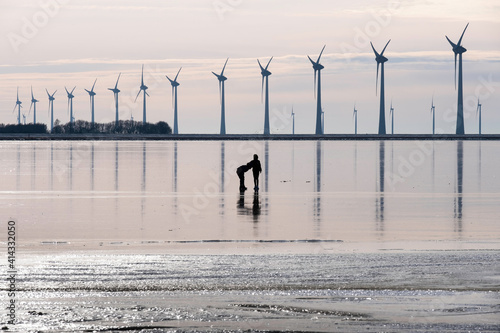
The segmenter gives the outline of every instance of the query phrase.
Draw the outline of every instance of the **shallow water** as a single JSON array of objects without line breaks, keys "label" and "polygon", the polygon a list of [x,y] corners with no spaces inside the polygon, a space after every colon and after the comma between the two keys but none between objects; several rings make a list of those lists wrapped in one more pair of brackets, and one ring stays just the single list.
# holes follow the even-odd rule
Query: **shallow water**
[{"label": "shallow water", "polygon": [[[235,142],[2,142],[1,147],[0,216],[16,218],[24,244],[39,244],[43,242],[82,242],[97,241],[112,242],[226,240],[300,240],[308,239],[339,240],[346,242],[443,241],[464,241],[495,242],[499,239],[500,229],[496,227],[500,210],[500,179],[497,175],[500,162],[500,145],[496,142],[352,142],[327,141],[323,142]],[[236,167],[249,161],[254,153],[259,153],[263,168],[257,195],[251,190],[239,195]],[[246,181],[248,188],[253,179],[249,171]]]},{"label": "shallow water", "polygon": [[[339,141],[219,142],[1,142],[0,147],[0,217],[17,221],[18,325],[8,327],[17,332],[119,331],[132,332],[191,332],[286,331],[319,332],[342,331],[427,332],[500,331],[497,318],[500,313],[500,227],[500,180],[497,175],[500,162],[500,145],[496,142]],[[256,152],[263,165],[259,191],[239,192],[235,168],[249,161]],[[7,263],[5,242],[2,238],[2,261]],[[1,326],[5,326],[5,310],[2,306]],[[5,282],[7,271],[2,270],[0,277]],[[253,177],[247,173],[248,188]],[[8,288],[3,281],[1,294]]]}]

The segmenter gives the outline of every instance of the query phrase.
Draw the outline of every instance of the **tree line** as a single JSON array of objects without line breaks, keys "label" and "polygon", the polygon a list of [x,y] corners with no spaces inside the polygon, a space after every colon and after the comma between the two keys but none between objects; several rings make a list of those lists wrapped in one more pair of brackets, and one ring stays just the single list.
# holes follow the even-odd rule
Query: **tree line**
[{"label": "tree line", "polygon": [[[93,123],[82,120],[78,120],[72,123],[62,124],[59,120],[55,120],[52,133],[57,134],[172,134],[172,129],[166,122],[160,121],[155,124],[153,123],[147,123],[137,122],[130,120],[120,120],[117,124],[116,122],[102,123]],[[38,124],[15,124],[17,125],[9,124],[8,125],[0,124],[0,133],[32,133],[41,134],[50,132],[45,124],[36,123]]]}]

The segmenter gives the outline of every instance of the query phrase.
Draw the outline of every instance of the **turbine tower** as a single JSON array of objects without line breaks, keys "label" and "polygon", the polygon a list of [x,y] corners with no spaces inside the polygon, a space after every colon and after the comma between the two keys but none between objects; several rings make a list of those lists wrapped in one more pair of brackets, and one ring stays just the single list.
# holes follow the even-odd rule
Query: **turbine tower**
[{"label": "turbine tower", "polygon": [[46,90],[49,100],[49,108],[51,120],[50,127],[51,134],[53,130],[54,117],[53,116],[53,101],[55,100],[54,96],[57,91],[56,89],[52,95],[50,94],[49,93],[47,89]]},{"label": "turbine tower", "polygon": [[173,134],[178,134],[178,113],[177,92],[177,88],[180,84],[177,82],[177,78],[182,68],[182,66],[177,73],[173,81],[167,75],[166,78],[170,81],[172,88],[172,100],[174,111],[174,125]]},{"label": "turbine tower", "polygon": [[385,46],[380,54],[376,51],[372,43],[370,42],[371,45],[376,57],[375,59],[377,63],[376,93],[378,89],[378,79],[379,65],[381,65],[381,80],[380,101],[379,125],[378,135],[386,134],[385,113],[385,94],[384,87],[385,89],[384,82],[384,63],[389,60],[382,55],[391,40],[389,40]]},{"label": "turbine tower", "polygon": [[116,112],[115,119],[116,125],[118,125],[119,121],[118,95],[120,91],[117,87],[119,79],[121,75],[121,72],[118,77],[114,88],[107,88],[114,93],[115,105]]},{"label": "turbine tower", "polygon": [[223,74],[227,64],[229,58],[227,58],[220,75],[215,73],[216,72],[212,72],[217,78],[219,82],[219,91],[221,107],[221,121],[220,132],[221,136],[226,134],[225,121],[225,96],[224,83],[227,79]]},{"label": "turbine tower", "polygon": [[476,112],[476,118],[478,114],[479,116],[479,135],[483,134],[482,133],[481,128],[482,122],[481,115],[482,103],[481,105],[478,97],[478,100]]},{"label": "turbine tower", "polygon": [[392,99],[391,101],[390,111],[391,117],[391,134],[394,134],[394,109],[392,105]]},{"label": "turbine tower", "polygon": [[34,106],[33,111],[34,109],[33,124],[36,124],[36,103],[39,101],[34,98],[32,86],[31,88],[31,103],[29,113],[31,112],[31,107]]},{"label": "turbine tower", "polygon": [[93,128],[95,119],[94,114],[94,97],[96,94],[94,91],[95,83],[96,85],[97,78],[96,78],[93,85],[91,90],[90,91],[86,89],[84,90],[87,91],[90,97],[91,111],[91,124]]},{"label": "turbine tower", "polygon": [[291,113],[292,123],[292,133],[294,136],[295,132],[295,114],[293,110],[293,106],[292,109]]},{"label": "turbine tower", "polygon": [[[316,128],[316,134],[323,134],[322,116],[321,97],[321,70],[325,67],[320,64],[320,59],[323,52],[326,46],[326,44],[321,51],[318,58],[316,62],[312,60],[308,55],[308,57],[313,66],[314,72],[314,89],[316,94],[316,84],[317,86],[317,93],[316,97],[317,101]],[[317,76],[317,81],[315,80]]]},{"label": "turbine tower", "polygon": [[463,107],[463,91],[462,68],[462,54],[468,50],[461,46],[462,39],[467,28],[469,24],[468,22],[457,44],[455,44],[446,36],[445,36],[448,41],[452,47],[454,53],[455,59],[455,88],[456,86],[456,77],[457,57],[458,54],[459,58],[458,83],[458,92],[457,115],[456,134],[465,134],[464,124]]},{"label": "turbine tower", "polygon": [[18,89],[19,90],[17,87],[17,95],[16,104],[13,110],[13,113],[16,109],[17,107],[18,111],[18,113],[17,120],[19,126],[21,123],[21,114],[20,110],[22,102],[19,99]]},{"label": "turbine tower", "polygon": [[149,96],[149,94],[145,91],[149,88],[144,84],[143,75],[144,65],[142,65],[141,83],[140,90],[137,95],[135,101],[136,101],[142,90],[143,92],[143,124],[146,124],[146,95]]},{"label": "turbine tower", "polygon": [[261,65],[260,61],[257,59],[260,69],[261,69],[262,81],[261,102],[263,97],[264,91],[264,81],[265,83],[265,109],[264,130],[264,135],[270,135],[269,116],[269,96],[268,77],[272,74],[269,70],[268,72],[268,67],[273,58],[272,56],[265,68]]},{"label": "turbine tower", "polygon": [[73,100],[74,96],[73,93],[76,87],[76,85],[72,90],[71,92],[68,91],[66,87],[65,86],[66,93],[67,91],[68,103],[68,107],[70,115],[70,125],[74,124],[73,123],[73,118],[74,120],[73,113]]},{"label": "turbine tower", "polygon": [[357,114],[358,110],[356,108],[354,104],[353,115],[353,116],[355,123],[355,133],[357,136]]},{"label": "turbine tower", "polygon": [[435,107],[433,103],[433,99],[432,97],[431,107],[432,119],[433,119],[432,124],[432,133],[434,136],[435,132]]}]

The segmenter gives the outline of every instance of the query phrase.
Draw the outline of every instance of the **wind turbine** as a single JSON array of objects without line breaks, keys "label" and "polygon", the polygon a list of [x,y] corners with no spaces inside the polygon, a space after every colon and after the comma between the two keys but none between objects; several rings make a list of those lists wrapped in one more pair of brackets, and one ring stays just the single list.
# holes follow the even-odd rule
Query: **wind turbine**
[{"label": "wind turbine", "polygon": [[357,136],[357,114],[358,110],[356,108],[354,103],[353,116],[355,123],[355,133]]},{"label": "wind turbine", "polygon": [[378,89],[378,79],[379,65],[381,65],[381,79],[380,102],[379,124],[379,128],[378,135],[386,134],[385,113],[385,107],[384,74],[384,63],[389,60],[382,55],[391,40],[389,40],[385,46],[380,54],[376,51],[372,43],[370,42],[371,45],[376,57],[375,59],[377,63],[377,72],[376,93]]},{"label": "wind turbine", "polygon": [[115,120],[117,126],[119,121],[118,102],[118,95],[120,91],[117,87],[119,79],[121,75],[121,72],[118,77],[114,88],[108,88],[108,90],[112,91],[114,94],[115,103],[116,113]]},{"label": "wind turbine", "polygon": [[21,124],[21,114],[20,110],[22,102],[19,100],[19,96],[18,92],[19,90],[17,87],[17,95],[16,104],[13,110],[13,113],[16,109],[17,107],[18,111],[18,115],[17,117],[18,123],[18,125]]},{"label": "wind turbine", "polygon": [[145,91],[149,88],[145,85],[144,84],[143,75],[144,65],[142,65],[141,83],[140,90],[137,95],[135,101],[136,101],[142,90],[143,92],[143,124],[146,124],[146,95],[149,96],[149,94]]},{"label": "wind turbine", "polygon": [[172,86],[172,101],[174,109],[174,127],[173,134],[178,134],[178,114],[177,93],[177,88],[180,84],[177,82],[177,78],[182,68],[182,66],[177,73],[173,81],[167,75],[166,77],[170,82]]},{"label": "wind turbine", "polygon": [[72,90],[71,92],[68,91],[66,87],[65,86],[66,93],[67,91],[68,103],[68,107],[70,114],[70,123],[72,126],[73,122],[73,118],[74,120],[73,113],[73,100],[74,96],[73,93],[76,87],[76,85]]},{"label": "wind turbine", "polygon": [[52,134],[53,128],[54,119],[53,114],[53,101],[55,100],[54,96],[57,91],[56,89],[52,95],[50,94],[49,93],[47,89],[46,90],[49,100],[49,108],[51,119],[50,130]]},{"label": "wind turbine", "polygon": [[265,109],[264,130],[264,135],[270,135],[269,116],[269,94],[268,77],[272,74],[268,69],[269,65],[273,58],[272,56],[265,68],[261,65],[260,61],[257,59],[259,66],[261,70],[262,80],[262,81],[261,101],[264,93],[264,81],[265,83]]},{"label": "wind turbine", "polygon": [[392,99],[391,101],[390,111],[391,117],[391,134],[394,134],[394,109],[392,105]]},{"label": "wind turbine", "polygon": [[478,102],[476,112],[476,117],[479,113],[479,135],[483,134],[482,133],[481,128],[482,122],[481,118],[482,104],[481,105],[478,97]]},{"label": "wind turbine", "polygon": [[456,75],[457,57],[458,54],[459,58],[458,84],[458,92],[457,115],[456,134],[465,134],[464,126],[463,105],[463,90],[462,67],[462,54],[468,50],[461,46],[462,39],[467,28],[469,24],[468,22],[457,44],[455,44],[446,36],[445,36],[448,41],[452,47],[454,53],[455,59],[455,88],[456,86]]},{"label": "wind turbine", "polygon": [[26,125],[26,116],[23,112],[23,116],[22,114],[23,118],[23,124]]},{"label": "wind turbine", "polygon": [[431,111],[433,120],[432,125],[432,133],[434,136],[435,132],[435,107],[433,103],[433,99],[432,97],[431,107]]},{"label": "wind turbine", "polygon": [[321,70],[325,67],[319,63],[322,54],[326,46],[326,44],[321,51],[318,58],[316,62],[312,60],[308,55],[308,57],[313,66],[314,72],[314,89],[316,94],[316,76],[317,78],[317,93],[316,97],[317,101],[317,105],[316,126],[316,134],[323,134],[322,116],[321,97]]},{"label": "wind turbine", "polygon": [[95,121],[94,114],[94,97],[96,94],[94,91],[95,84],[97,80],[97,78],[96,78],[93,85],[91,90],[90,91],[86,89],[84,90],[87,91],[90,97],[91,109],[91,122],[92,128],[94,125],[94,119]]},{"label": "wind turbine", "polygon": [[36,124],[36,103],[39,101],[34,98],[32,86],[31,88],[31,103],[29,113],[31,112],[31,107],[34,106],[33,111],[34,109],[34,113],[33,124]]},{"label": "wind turbine", "polygon": [[221,136],[226,134],[225,121],[225,96],[224,83],[227,79],[223,74],[227,64],[229,58],[227,58],[220,75],[215,73],[216,72],[212,72],[217,78],[219,82],[219,89],[221,108],[221,121],[220,132]]},{"label": "wind turbine", "polygon": [[292,123],[292,133],[294,136],[295,132],[295,114],[293,110],[293,106],[292,109],[291,113]]}]

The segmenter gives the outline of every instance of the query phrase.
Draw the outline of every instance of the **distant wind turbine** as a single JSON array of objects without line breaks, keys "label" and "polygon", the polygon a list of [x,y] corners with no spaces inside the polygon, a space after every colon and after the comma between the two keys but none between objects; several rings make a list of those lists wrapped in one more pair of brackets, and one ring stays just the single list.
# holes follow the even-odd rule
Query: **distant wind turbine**
[{"label": "distant wind turbine", "polygon": [[57,91],[56,89],[52,95],[50,94],[49,93],[47,89],[46,90],[49,100],[49,110],[51,119],[50,128],[51,134],[53,130],[53,127],[54,119],[53,114],[53,101],[55,100],[54,96]]},{"label": "distant wind turbine", "polygon": [[358,110],[356,108],[354,103],[353,116],[355,123],[355,133],[357,136],[357,114]]},{"label": "distant wind turbine", "polygon": [[17,95],[16,104],[13,110],[13,113],[16,109],[17,107],[18,111],[18,115],[17,118],[18,124],[21,124],[21,114],[20,110],[22,106],[21,107],[22,102],[19,99],[19,92],[18,94],[19,88],[17,88]]},{"label": "distant wind turbine", "polygon": [[31,112],[31,107],[34,106],[33,110],[34,112],[33,124],[36,124],[36,103],[39,101],[34,98],[32,86],[31,89],[31,103],[29,113]]},{"label": "distant wind turbine", "polygon": [[481,128],[482,122],[481,118],[482,104],[481,105],[478,97],[478,100],[476,112],[476,116],[479,115],[479,134],[481,135],[482,133]]},{"label": "distant wind turbine", "polygon": [[22,114],[23,118],[23,124],[26,125],[26,116],[23,112],[23,116]]},{"label": "distant wind turbine", "polygon": [[433,119],[432,124],[432,133],[434,136],[435,132],[435,107],[433,102],[433,98],[432,97],[431,107],[432,119]]},{"label": "distant wind turbine", "polygon": [[120,91],[117,87],[119,79],[121,75],[121,72],[118,77],[114,88],[108,88],[108,90],[112,91],[114,94],[116,114],[115,115],[115,120],[117,126],[119,122],[119,115],[118,98],[119,100],[118,95]]},{"label": "distant wind turbine", "polygon": [[458,92],[457,115],[456,134],[465,134],[464,124],[463,107],[463,90],[462,67],[462,54],[468,50],[461,46],[462,39],[467,28],[469,24],[468,22],[457,44],[455,44],[446,36],[445,36],[448,41],[452,47],[454,53],[455,59],[455,87],[456,85],[456,77],[457,57],[458,54],[459,58],[458,83]]},{"label": "distant wind turbine", "polygon": [[257,59],[260,68],[261,70],[262,80],[261,101],[264,93],[264,84],[265,86],[265,109],[264,130],[264,135],[270,135],[269,116],[269,94],[268,77],[272,74],[268,69],[269,65],[273,58],[274,57],[271,57],[265,68],[261,65],[260,61]]},{"label": "distant wind turbine", "polygon": [[[308,55],[308,57],[313,66],[314,72],[314,88],[316,95],[317,103],[316,126],[316,134],[323,134],[322,114],[321,99],[321,70],[325,67],[320,64],[320,59],[323,52],[326,46],[326,44],[321,51],[318,58],[316,62],[312,60]],[[317,87],[317,94],[316,91],[316,85]],[[317,76],[317,81],[315,80]]]},{"label": "distant wind turbine", "polygon": [[215,73],[216,72],[212,72],[217,78],[219,82],[219,91],[221,107],[221,121],[220,132],[221,136],[226,134],[225,119],[225,97],[224,82],[228,79],[223,74],[227,64],[229,58],[227,58],[220,75]]},{"label": "distant wind turbine", "polygon": [[68,110],[70,114],[70,124],[73,124],[73,118],[74,120],[73,113],[73,100],[74,96],[73,93],[76,87],[76,85],[72,90],[71,92],[68,91],[66,87],[65,86],[66,93],[67,91],[68,103]]},{"label": "distant wind turbine", "polygon": [[180,84],[177,81],[178,76],[182,68],[182,66],[177,73],[173,81],[167,75],[166,78],[170,81],[172,88],[172,101],[174,109],[174,125],[173,134],[178,134],[178,111],[177,92],[177,88]]},{"label": "distant wind turbine", "polygon": [[91,110],[91,124],[93,128],[95,120],[94,113],[94,97],[96,94],[94,91],[95,83],[96,85],[97,78],[96,78],[93,85],[91,90],[90,91],[86,89],[84,90],[89,94],[90,98]]},{"label": "distant wind turbine", "polygon": [[294,136],[295,132],[295,114],[293,110],[293,106],[292,109],[291,113],[292,123],[292,133]]},{"label": "distant wind turbine", "polygon": [[394,109],[392,105],[392,99],[391,101],[390,109],[391,121],[391,134],[394,134]]},{"label": "distant wind turbine", "polygon": [[141,83],[140,90],[137,95],[135,101],[136,101],[142,90],[143,92],[143,124],[146,124],[146,95],[149,96],[149,94],[145,91],[149,88],[144,84],[143,74],[144,66],[143,64],[142,66]]},{"label": "distant wind turbine", "polygon": [[389,40],[385,46],[380,54],[376,51],[372,43],[370,42],[371,45],[376,57],[375,59],[377,63],[377,72],[376,93],[378,89],[378,79],[379,65],[381,65],[381,80],[380,101],[379,124],[379,128],[378,135],[386,134],[385,113],[385,92],[384,87],[385,89],[384,82],[384,63],[389,60],[382,55],[391,40]]}]

